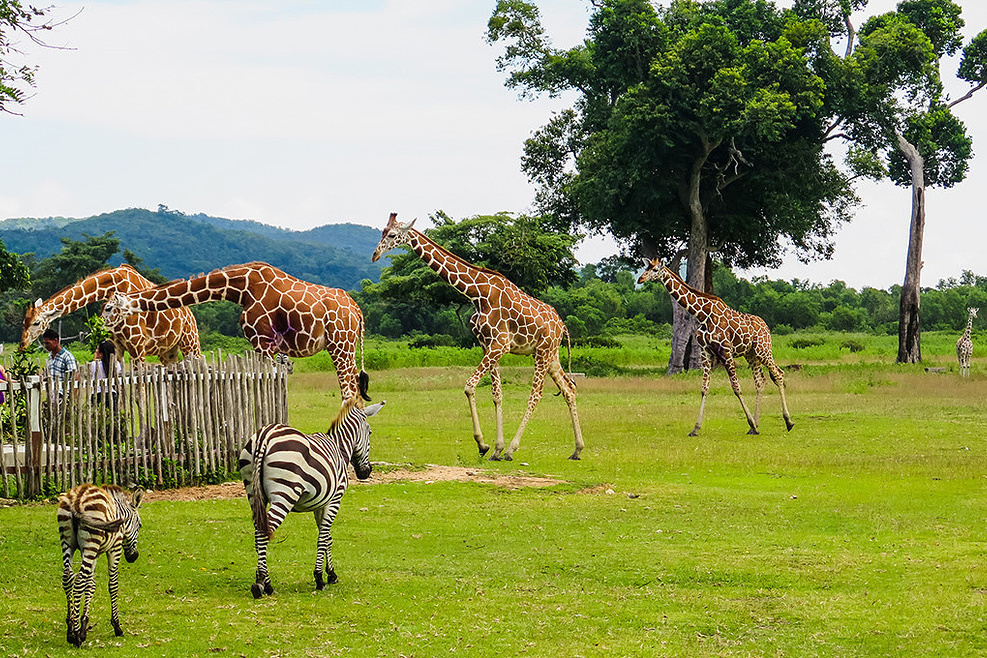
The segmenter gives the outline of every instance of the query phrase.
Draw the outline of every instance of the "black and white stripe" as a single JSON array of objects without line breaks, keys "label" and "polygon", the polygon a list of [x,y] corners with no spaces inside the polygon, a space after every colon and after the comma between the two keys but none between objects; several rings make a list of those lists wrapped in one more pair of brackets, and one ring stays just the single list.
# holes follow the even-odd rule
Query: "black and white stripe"
[{"label": "black and white stripe", "polygon": [[[137,541],[141,523],[138,509],[143,491],[137,488],[132,492],[115,485],[96,486],[92,484],[83,484],[59,496],[57,516],[63,555],[63,586],[67,600],[67,641],[79,647],[86,638],[89,627],[89,610],[95,587],[94,567],[98,556],[107,554],[111,608],[111,620],[116,636],[124,634],[119,623],[117,602],[119,561],[122,553],[130,563],[138,558]],[[74,573],[73,564],[75,551],[81,552],[81,563],[78,573]]]},{"label": "black and white stripe", "polygon": [[252,511],[258,560],[256,580],[251,589],[254,598],[273,593],[266,562],[268,542],[289,512],[313,512],[319,529],[316,560],[314,572],[317,590],[337,581],[331,558],[331,527],[348,484],[347,464],[352,463],[357,477],[362,480],[370,476],[372,469],[369,459],[371,429],[366,419],[376,414],[385,402],[363,408],[361,398],[354,397],[347,400],[327,433],[306,435],[295,429],[281,424],[269,425],[258,431],[247,443],[240,454],[239,465]]}]

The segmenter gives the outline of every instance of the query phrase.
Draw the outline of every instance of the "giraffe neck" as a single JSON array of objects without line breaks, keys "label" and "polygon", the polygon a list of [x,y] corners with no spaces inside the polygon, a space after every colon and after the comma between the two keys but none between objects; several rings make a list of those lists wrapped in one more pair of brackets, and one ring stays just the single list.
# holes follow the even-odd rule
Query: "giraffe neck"
[{"label": "giraffe neck", "polygon": [[972,323],[974,318],[972,314],[968,314],[968,322],[964,331],[963,338],[968,339],[972,336]]},{"label": "giraffe neck", "polygon": [[475,301],[487,296],[495,278],[499,280],[504,278],[491,271],[471,264],[442,247],[417,230],[411,229],[409,233],[409,245],[431,269],[471,300]]},{"label": "giraffe neck", "polygon": [[98,272],[60,291],[46,301],[44,305],[62,315],[70,313],[93,303],[109,299],[115,292],[127,293],[147,287],[152,283],[127,265],[112,269]]},{"label": "giraffe neck", "polygon": [[659,278],[668,291],[672,299],[694,316],[700,312],[708,309],[718,300],[708,295],[700,293],[686,283],[677,275],[664,265],[659,273]]},{"label": "giraffe neck", "polygon": [[240,303],[247,288],[247,279],[251,270],[248,266],[238,266],[215,271],[207,274],[163,284],[143,291],[133,296],[142,311],[159,311],[211,301],[225,300]]}]

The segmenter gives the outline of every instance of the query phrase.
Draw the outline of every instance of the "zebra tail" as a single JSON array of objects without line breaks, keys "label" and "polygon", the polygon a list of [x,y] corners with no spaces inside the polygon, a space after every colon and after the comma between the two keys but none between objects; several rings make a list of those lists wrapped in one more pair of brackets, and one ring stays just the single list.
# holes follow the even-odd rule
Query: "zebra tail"
[{"label": "zebra tail", "polygon": [[268,442],[266,430],[262,430],[257,433],[254,447],[253,462],[250,484],[250,494],[249,498],[254,526],[257,532],[263,533],[270,539],[273,534],[270,529],[265,502],[263,487],[262,468]]},{"label": "zebra tail", "polygon": [[112,533],[118,531],[123,524],[123,519],[116,519],[108,521],[102,518],[98,518],[87,514],[79,514],[73,513],[73,517],[80,525],[94,529]]},{"label": "zebra tail", "polygon": [[360,355],[361,353],[360,371],[358,377],[358,388],[360,396],[366,401],[372,401],[368,393],[369,385],[369,376],[365,369],[365,364],[364,360],[365,352],[364,327],[364,322],[361,314],[360,323]]}]

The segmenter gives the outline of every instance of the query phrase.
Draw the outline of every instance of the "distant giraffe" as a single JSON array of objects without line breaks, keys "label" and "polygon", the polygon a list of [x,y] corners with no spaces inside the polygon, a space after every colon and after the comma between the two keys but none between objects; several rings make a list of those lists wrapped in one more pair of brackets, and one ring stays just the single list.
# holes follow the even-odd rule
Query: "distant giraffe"
[{"label": "distant giraffe", "polygon": [[968,321],[963,335],[958,339],[956,347],[961,376],[969,376],[973,349],[972,334],[972,324],[977,315],[979,308],[971,308],[966,309],[968,310]]},{"label": "distant giraffe", "polygon": [[242,330],[256,351],[272,358],[279,354],[293,358],[312,356],[323,350],[328,351],[335,366],[343,401],[358,394],[367,399],[368,378],[362,367],[357,371],[355,357],[358,344],[363,345],[364,323],[361,310],[345,291],[300,280],[266,263],[252,262],[223,268],[185,280],[181,279],[127,295],[117,295],[107,303],[102,316],[108,327],[115,326],[132,313],[181,307],[219,300],[234,301],[243,309],[240,319]]},{"label": "distant giraffe", "polygon": [[[400,245],[408,245],[435,272],[472,301],[476,311],[469,322],[485,353],[480,365],[466,383],[465,390],[472,418],[474,438],[482,457],[489,449],[480,429],[475,399],[476,387],[485,373],[490,372],[496,415],[497,438],[491,460],[510,460],[519,446],[522,434],[541,396],[546,373],[552,377],[568,404],[575,436],[575,448],[569,459],[578,460],[584,445],[576,408],[575,385],[565,373],[559,362],[559,348],[563,339],[568,340],[568,331],[553,308],[527,294],[501,274],[469,263],[440,246],[412,227],[414,221],[404,225],[396,221],[396,213],[392,213],[371,260],[376,261],[386,252]],[[533,355],[535,363],[533,382],[527,408],[511,444],[504,450],[501,381],[499,367],[499,359],[506,353]]]},{"label": "distant giraffe", "polygon": [[[162,363],[169,364],[177,361],[179,350],[186,358],[201,356],[197,324],[193,313],[187,307],[132,315],[110,330],[117,358],[123,360],[125,350],[133,359],[142,361],[148,356],[158,356]],[[125,264],[118,267],[94,273],[63,289],[45,301],[39,299],[26,310],[20,345],[21,350],[33,343],[58,318],[96,302],[107,300],[119,293],[132,293],[150,288],[155,285],[129,265]]]},{"label": "distant giraffe", "polygon": [[[690,436],[696,436],[702,425],[704,409],[709,388],[713,358],[726,367],[733,390],[740,402],[750,427],[749,434],[757,434],[762,394],[765,383],[762,366],[766,366],[773,382],[779,387],[783,413],[787,429],[791,431],[793,424],[786,403],[783,373],[773,360],[770,331],[764,321],[758,316],[742,313],[730,308],[719,298],[693,289],[656,258],[639,278],[638,283],[657,280],[664,285],[672,298],[695,317],[697,325],[696,336],[698,344],[703,348],[702,357],[703,376],[702,397],[698,418]],[[757,392],[755,412],[752,416],[742,396],[734,360],[734,356],[744,356],[751,367]]]}]

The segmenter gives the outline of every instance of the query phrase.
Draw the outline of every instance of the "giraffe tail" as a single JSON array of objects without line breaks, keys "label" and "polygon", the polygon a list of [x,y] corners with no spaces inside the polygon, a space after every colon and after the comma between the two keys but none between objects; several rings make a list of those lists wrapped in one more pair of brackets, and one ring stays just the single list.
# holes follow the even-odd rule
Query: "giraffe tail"
[{"label": "giraffe tail", "polygon": [[364,321],[361,314],[359,336],[360,346],[360,371],[358,377],[358,388],[360,396],[366,401],[371,401],[368,391],[369,387],[369,376],[365,369],[365,360],[364,362],[365,352]]}]

